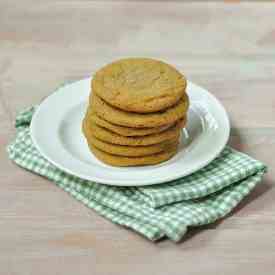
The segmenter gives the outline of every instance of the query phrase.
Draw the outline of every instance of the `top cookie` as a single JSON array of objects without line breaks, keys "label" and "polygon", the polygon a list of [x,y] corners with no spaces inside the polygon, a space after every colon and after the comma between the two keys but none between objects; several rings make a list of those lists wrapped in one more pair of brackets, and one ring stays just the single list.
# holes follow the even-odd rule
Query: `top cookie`
[{"label": "top cookie", "polygon": [[171,66],[163,62],[147,58],[130,58],[116,61],[104,67],[96,73],[91,83],[93,92],[110,104],[123,110],[141,113],[146,113],[155,112],[169,107],[173,105],[184,95],[186,87],[186,78]]}]

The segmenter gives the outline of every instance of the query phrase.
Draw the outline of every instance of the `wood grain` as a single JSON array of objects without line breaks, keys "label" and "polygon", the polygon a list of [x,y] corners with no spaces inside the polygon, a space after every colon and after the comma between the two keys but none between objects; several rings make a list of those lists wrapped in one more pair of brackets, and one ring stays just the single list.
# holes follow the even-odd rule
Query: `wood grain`
[{"label": "wood grain", "polygon": [[[0,274],[181,274],[260,274],[273,274],[275,267],[275,205],[274,198],[275,160],[274,156],[275,148],[275,12],[274,3],[236,3],[231,1],[206,3],[171,1],[149,2],[135,1],[41,1],[26,3],[0,0],[0,189]],[[8,160],[5,148],[14,134],[13,123],[16,113],[25,107],[36,104],[61,84],[88,76],[105,63],[123,56],[144,56],[160,58],[177,66],[186,72],[189,79],[207,88],[221,100],[230,114],[232,124],[231,145],[267,163],[270,170],[264,181],[227,219],[199,230],[193,229],[182,242],[176,245],[167,240],[153,244],[133,232],[112,224],[70,197],[48,181],[19,168]]]}]

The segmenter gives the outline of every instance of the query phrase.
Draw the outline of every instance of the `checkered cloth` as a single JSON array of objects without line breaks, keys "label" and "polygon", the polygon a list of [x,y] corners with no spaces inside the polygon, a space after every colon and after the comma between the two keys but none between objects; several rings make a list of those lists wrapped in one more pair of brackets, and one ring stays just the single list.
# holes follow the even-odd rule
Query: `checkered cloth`
[{"label": "checkered cloth", "polygon": [[15,124],[17,132],[15,140],[8,147],[9,158],[22,167],[47,178],[77,199],[103,216],[118,224],[131,228],[151,240],[157,240],[163,237],[167,237],[176,242],[180,240],[186,232],[188,227],[203,225],[213,222],[229,213],[261,180],[266,170],[266,166],[260,162],[227,146],[223,151],[212,163],[192,175],[164,184],[142,187],[117,187],[101,185],[95,182],[90,182],[68,174],[57,168],[42,157],[33,144],[30,136],[29,127],[35,108],[33,107],[19,114]]}]

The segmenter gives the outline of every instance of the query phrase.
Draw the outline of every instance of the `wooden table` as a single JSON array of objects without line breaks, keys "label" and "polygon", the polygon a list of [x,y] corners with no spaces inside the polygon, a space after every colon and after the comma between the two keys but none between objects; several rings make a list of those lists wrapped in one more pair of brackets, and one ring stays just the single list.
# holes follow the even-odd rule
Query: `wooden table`
[{"label": "wooden table", "polygon": [[[266,274],[274,274],[275,264],[275,156],[275,4],[270,2],[264,3],[239,3],[232,1],[214,3],[153,2],[55,1],[37,1],[31,4],[0,0],[0,168],[0,274],[82,274],[224,274]],[[183,242],[176,244],[166,240],[155,244],[130,231],[109,222],[81,204],[50,182],[21,169],[8,160],[5,148],[14,135],[13,125],[16,113],[23,108],[37,103],[62,83],[82,78],[89,75],[105,63],[123,56],[144,56],[160,58],[177,66],[185,72],[189,79],[205,87],[221,100],[230,114],[232,126],[231,145],[269,164],[269,172],[264,181],[227,219],[199,230],[191,230]]]}]

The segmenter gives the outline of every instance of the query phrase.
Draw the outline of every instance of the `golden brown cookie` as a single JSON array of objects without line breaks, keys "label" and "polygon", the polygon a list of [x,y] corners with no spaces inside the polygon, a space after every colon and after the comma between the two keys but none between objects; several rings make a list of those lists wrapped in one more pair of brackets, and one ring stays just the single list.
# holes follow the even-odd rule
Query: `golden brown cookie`
[{"label": "golden brown cookie", "polygon": [[[113,132],[123,136],[143,136],[147,135],[161,132],[167,129],[175,124],[176,123],[173,123],[166,125],[158,127],[150,128],[135,128],[123,126],[116,125],[109,122],[96,115],[96,113],[92,112],[90,108],[87,113],[87,119],[102,127],[107,129]],[[186,118],[183,118],[183,122],[185,125]]]},{"label": "golden brown cookie", "polygon": [[150,155],[162,152],[168,151],[175,147],[175,145],[179,143],[178,137],[174,139],[165,141],[161,143],[145,146],[129,146],[113,144],[102,141],[96,138],[95,136],[91,135],[88,136],[88,138],[86,134],[87,140],[87,142],[89,146],[93,146],[100,150],[110,154],[122,156],[135,157]]},{"label": "golden brown cookie", "polygon": [[101,127],[94,123],[86,120],[86,117],[83,122],[83,131],[87,139],[89,140],[89,136],[91,135],[95,136],[99,140],[114,144],[122,145],[135,146],[143,146],[160,143],[169,140],[177,138],[179,136],[182,126],[183,126],[182,121],[178,121],[175,126],[173,126],[166,130],[159,133],[144,136],[132,137],[127,137],[119,135],[102,127]]},{"label": "golden brown cookie", "polygon": [[150,155],[141,157],[133,157],[119,156],[111,154],[109,154],[98,149],[94,146],[90,145],[89,148],[98,159],[107,164],[114,166],[133,166],[150,165],[157,164],[165,161],[169,159],[175,155],[177,151],[177,146],[168,151],[162,152],[155,154]]},{"label": "golden brown cookie", "polygon": [[149,128],[158,127],[172,123],[186,116],[186,114],[189,104],[189,100],[187,94],[182,97],[177,104],[163,111],[159,112],[143,114],[127,112],[111,106],[95,94],[92,95],[91,106],[92,110],[100,117],[114,124],[128,127],[139,128]]},{"label": "golden brown cookie", "polygon": [[95,75],[91,84],[93,92],[103,99],[111,105],[126,111],[145,113],[155,112],[169,107],[173,105],[184,95],[186,87],[186,80],[184,76],[171,66],[161,61],[147,58],[129,58],[127,59],[122,59],[107,65],[98,71]]}]

